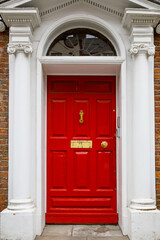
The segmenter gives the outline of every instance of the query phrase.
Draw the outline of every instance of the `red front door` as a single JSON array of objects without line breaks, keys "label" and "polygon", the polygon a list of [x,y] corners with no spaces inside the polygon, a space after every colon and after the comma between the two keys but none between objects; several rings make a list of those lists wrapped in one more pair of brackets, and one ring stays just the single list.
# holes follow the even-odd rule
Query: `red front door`
[{"label": "red front door", "polygon": [[97,76],[48,76],[48,100],[47,105],[48,109],[47,132],[47,203],[46,223],[117,223],[116,196],[116,140],[115,136],[116,128],[116,111],[115,77]]}]

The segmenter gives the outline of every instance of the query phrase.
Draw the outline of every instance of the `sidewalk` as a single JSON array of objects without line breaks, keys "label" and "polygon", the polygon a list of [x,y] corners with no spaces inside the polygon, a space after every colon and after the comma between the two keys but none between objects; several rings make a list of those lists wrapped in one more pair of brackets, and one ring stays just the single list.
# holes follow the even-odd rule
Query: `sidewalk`
[{"label": "sidewalk", "polygon": [[42,236],[36,237],[36,240],[129,240],[129,238],[125,236],[123,236],[121,231],[118,225],[46,225],[46,226],[42,234]]}]

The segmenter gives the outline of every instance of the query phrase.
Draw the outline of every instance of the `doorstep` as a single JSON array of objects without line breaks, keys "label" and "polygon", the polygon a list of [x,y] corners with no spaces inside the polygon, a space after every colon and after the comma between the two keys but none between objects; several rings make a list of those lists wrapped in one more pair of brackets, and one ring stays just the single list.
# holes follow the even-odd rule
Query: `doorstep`
[{"label": "doorstep", "polygon": [[36,236],[36,240],[129,240],[129,238],[125,236],[123,236],[121,231],[118,225],[46,225],[43,232],[41,236],[37,237]]}]

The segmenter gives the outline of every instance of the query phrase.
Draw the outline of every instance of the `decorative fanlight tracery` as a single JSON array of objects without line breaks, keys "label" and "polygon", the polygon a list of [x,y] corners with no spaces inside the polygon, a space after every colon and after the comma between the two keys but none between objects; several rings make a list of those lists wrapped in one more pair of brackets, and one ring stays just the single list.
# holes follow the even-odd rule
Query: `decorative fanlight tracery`
[{"label": "decorative fanlight tracery", "polygon": [[115,50],[111,42],[104,36],[100,33],[94,30],[83,28],[79,28],[77,29],[73,29],[65,32],[59,35],[52,43],[47,52],[47,56],[115,56],[117,55]]}]

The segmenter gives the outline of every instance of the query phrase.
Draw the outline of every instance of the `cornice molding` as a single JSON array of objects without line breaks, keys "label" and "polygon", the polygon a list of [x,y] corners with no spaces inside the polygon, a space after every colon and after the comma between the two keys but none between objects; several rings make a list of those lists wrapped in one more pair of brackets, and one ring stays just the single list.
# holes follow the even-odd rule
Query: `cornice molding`
[{"label": "cornice molding", "polygon": [[147,26],[156,27],[160,19],[160,10],[154,9],[149,10],[147,9],[126,9],[124,15],[122,22],[123,26],[129,29],[131,29],[132,26]]},{"label": "cornice molding", "polygon": [[9,8],[0,8],[0,13],[7,27],[15,26],[16,27],[22,27],[29,26],[33,31],[36,27],[40,26],[40,22],[41,22],[38,9],[36,8],[13,8],[15,9]]},{"label": "cornice molding", "polygon": [[140,53],[144,53],[149,55],[147,56],[154,56],[155,54],[155,46],[153,45],[141,43],[139,44],[133,43],[135,44],[131,44],[131,48],[129,49],[129,53],[132,55],[136,55]]},{"label": "cornice molding", "polygon": [[117,15],[119,17],[123,17],[123,13],[117,10],[112,7],[107,6],[102,4],[97,3],[95,0],[82,0],[86,3],[88,3],[88,4],[100,9],[105,11],[111,14]]},{"label": "cornice molding", "polygon": [[48,15],[52,13],[63,9],[70,6],[75,4],[79,2],[82,2],[82,0],[69,0],[69,1],[59,4],[55,6],[53,6],[44,10],[40,11],[40,16],[42,17],[46,15]]},{"label": "cornice molding", "polygon": [[69,1],[60,4],[53,7],[48,8],[42,11],[40,11],[40,15],[41,17],[51,14],[51,13],[59,11],[67,7],[70,7],[72,5],[76,5],[74,4],[80,3],[87,4],[95,8],[97,8],[106,12],[110,14],[111,14],[115,15],[121,18],[123,17],[123,13],[112,7],[110,7],[104,4],[97,3],[97,1],[95,0],[67,0]]},{"label": "cornice molding", "polygon": [[25,54],[29,54],[33,52],[32,44],[30,43],[31,44],[27,43],[9,43],[8,45],[7,52],[10,54],[16,54],[18,52],[24,52]]}]

